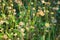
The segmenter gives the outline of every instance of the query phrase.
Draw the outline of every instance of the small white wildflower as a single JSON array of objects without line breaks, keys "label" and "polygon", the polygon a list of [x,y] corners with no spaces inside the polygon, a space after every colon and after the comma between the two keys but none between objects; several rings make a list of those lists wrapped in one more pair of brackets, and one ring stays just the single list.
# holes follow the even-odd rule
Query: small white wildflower
[{"label": "small white wildflower", "polygon": [[60,4],[60,1],[58,1],[57,4]]},{"label": "small white wildflower", "polygon": [[46,10],[47,14],[49,11],[50,10]]},{"label": "small white wildflower", "polygon": [[42,7],[38,6],[39,9],[42,9],[40,8]]},{"label": "small white wildflower", "polygon": [[51,14],[54,14],[54,12],[51,12]]},{"label": "small white wildflower", "polygon": [[49,30],[44,30],[47,32],[49,32]]},{"label": "small white wildflower", "polygon": [[40,9],[37,13],[37,16],[41,15],[39,16],[44,16],[45,15],[43,11],[41,10]]},{"label": "small white wildflower", "polygon": [[51,19],[56,19],[53,17],[51,17]]},{"label": "small white wildflower", "polygon": [[3,3],[3,6],[5,6],[5,3]]},{"label": "small white wildflower", "polygon": [[26,30],[29,31],[29,29],[30,28],[26,27]]},{"label": "small white wildflower", "polygon": [[41,29],[44,29],[44,27],[41,27]]},{"label": "small white wildflower", "polygon": [[24,22],[21,21],[19,24],[21,26],[25,25]]},{"label": "small white wildflower", "polygon": [[10,34],[13,35],[13,33]]},{"label": "small white wildflower", "polygon": [[8,7],[6,8],[11,9],[13,8],[8,6]]},{"label": "small white wildflower", "polygon": [[51,9],[56,10],[60,9],[58,8],[60,7],[54,7]]},{"label": "small white wildflower", "polygon": [[9,18],[11,15],[8,15]]},{"label": "small white wildflower", "polygon": [[58,35],[58,38],[60,38],[60,35]]},{"label": "small white wildflower", "polygon": [[23,37],[25,34],[25,33],[21,33]]},{"label": "small white wildflower", "polygon": [[52,3],[49,2],[45,2],[46,5],[50,5]]},{"label": "small white wildflower", "polygon": [[35,16],[35,13],[33,13],[33,16]]},{"label": "small white wildflower", "polygon": [[1,24],[2,24],[6,21],[1,20],[0,23]]},{"label": "small white wildflower", "polygon": [[46,12],[46,10],[43,11]]},{"label": "small white wildflower", "polygon": [[23,5],[22,1],[20,0],[16,0],[14,1],[20,5]]},{"label": "small white wildflower", "polygon": [[15,15],[16,15],[16,12],[12,13]]},{"label": "small white wildflower", "polygon": [[13,4],[10,5],[13,6]]},{"label": "small white wildflower", "polygon": [[0,1],[1,3],[1,0]]},{"label": "small white wildflower", "polygon": [[20,11],[20,14],[22,14],[22,11]]},{"label": "small white wildflower", "polygon": [[18,27],[20,25],[15,25]]},{"label": "small white wildflower", "polygon": [[56,23],[58,21],[55,19],[50,20],[53,22],[51,23]]},{"label": "small white wildflower", "polygon": [[7,39],[10,40],[12,39]]},{"label": "small white wildflower", "polygon": [[45,23],[46,28],[47,27],[50,27],[50,24],[49,23]]},{"label": "small white wildflower", "polygon": [[20,40],[20,38],[17,38],[17,40]]},{"label": "small white wildflower", "polygon": [[28,21],[31,22],[30,18]]},{"label": "small white wildflower", "polygon": [[10,13],[13,11],[9,10],[7,11]]},{"label": "small white wildflower", "polygon": [[17,36],[17,33],[15,33],[14,36]]},{"label": "small white wildflower", "polygon": [[45,1],[43,0],[40,1],[43,3],[45,3]]},{"label": "small white wildflower", "polygon": [[19,17],[20,18],[22,18],[21,14]]},{"label": "small white wildflower", "polygon": [[16,9],[13,9],[13,12],[16,12]]},{"label": "small white wildflower", "polygon": [[34,6],[33,9],[34,10],[35,10]]},{"label": "small white wildflower", "polygon": [[34,26],[32,26],[30,27],[34,29]]},{"label": "small white wildflower", "polygon": [[21,31],[21,27],[19,26],[17,27],[19,32],[21,32],[20,29]]},{"label": "small white wildflower", "polygon": [[3,37],[5,40],[9,37],[5,34],[4,33]]},{"label": "small white wildflower", "polygon": [[12,2],[12,0],[9,0],[9,2]]},{"label": "small white wildflower", "polygon": [[37,35],[35,33],[32,35]]},{"label": "small white wildflower", "polygon": [[13,30],[13,28],[10,29]]},{"label": "small white wildflower", "polygon": [[33,5],[33,2],[30,3]]},{"label": "small white wildflower", "polygon": [[30,24],[27,22],[26,25],[27,26]]},{"label": "small white wildflower", "polygon": [[24,32],[26,30],[23,28],[21,28],[21,32]]}]

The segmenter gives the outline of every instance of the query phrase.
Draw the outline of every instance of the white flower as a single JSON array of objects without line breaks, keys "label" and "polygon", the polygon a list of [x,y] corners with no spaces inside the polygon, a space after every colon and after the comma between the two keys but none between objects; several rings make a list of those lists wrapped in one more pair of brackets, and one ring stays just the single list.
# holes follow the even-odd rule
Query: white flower
[{"label": "white flower", "polygon": [[33,13],[33,16],[35,16],[35,13]]},{"label": "white flower", "polygon": [[10,40],[12,39],[7,39]]},{"label": "white flower", "polygon": [[13,6],[13,4],[10,5]]},{"label": "white flower", "polygon": [[26,27],[26,30],[29,31],[29,27]]},{"label": "white flower", "polygon": [[10,13],[13,11],[9,10],[7,11]]},{"label": "white flower", "polygon": [[32,35],[37,35],[35,33]]},{"label": "white flower", "polygon": [[60,9],[58,8],[60,7],[54,7],[51,9],[56,10]]},{"label": "white flower", "polygon": [[33,5],[33,2],[30,3]]},{"label": "white flower", "polygon": [[16,9],[13,9],[14,12],[16,12]]},{"label": "white flower", "polygon": [[47,14],[49,11],[50,10],[46,10]]},{"label": "white flower", "polygon": [[12,2],[12,0],[9,0],[9,2]]},{"label": "white flower", "polygon": [[15,15],[16,15],[16,12],[12,13]]},{"label": "white flower", "polygon": [[34,6],[32,9],[35,10]]},{"label": "white flower", "polygon": [[0,23],[1,24],[2,24],[6,21],[1,20]]},{"label": "white flower", "polygon": [[3,37],[5,40],[9,37],[5,34],[4,33]]},{"label": "white flower", "polygon": [[45,27],[48,27],[46,28],[50,27],[50,24],[49,23],[45,23]]},{"label": "white flower", "polygon": [[51,12],[51,14],[54,14],[54,12]]},{"label": "white flower", "polygon": [[45,2],[46,5],[50,5],[52,3],[49,2]]},{"label": "white flower", "polygon": [[43,3],[45,3],[45,1],[43,0],[40,1]]},{"label": "white flower", "polygon": [[24,22],[20,22],[19,25],[21,26],[25,25]]},{"label": "white flower", "polygon": [[1,0],[0,1],[1,3]]},{"label": "white flower", "polygon": [[58,21],[55,19],[50,20],[53,22],[51,23],[56,23]]},{"label": "white flower", "polygon": [[47,32],[49,32],[49,30],[44,30]]},{"label": "white flower", "polygon": [[3,6],[5,6],[5,3],[3,3]]},{"label": "white flower", "polygon": [[23,33],[22,33],[21,32],[22,36],[26,35]]},{"label": "white flower", "polygon": [[60,1],[58,1],[57,4],[60,4]]},{"label": "white flower", "polygon": [[17,33],[15,33],[14,36],[17,36]]},{"label": "white flower", "polygon": [[20,40],[20,38],[17,38],[17,40]]},{"label": "white flower", "polygon": [[12,9],[12,7],[10,6],[6,7],[9,9]]},{"label": "white flower", "polygon": [[56,19],[53,17],[51,17],[51,19]]},{"label": "white flower", "polygon": [[23,28],[21,28],[21,32],[24,32],[26,30]]},{"label": "white flower", "polygon": [[11,18],[12,16],[13,15],[8,15],[8,18]]},{"label": "white flower", "polygon": [[31,26],[32,29],[34,29],[34,26]]},{"label": "white flower", "polygon": [[20,0],[16,0],[14,1],[20,5],[23,5],[22,1]]},{"label": "white flower", "polygon": [[41,10],[40,9],[37,13],[37,16],[41,15],[39,16],[44,16],[45,15],[43,11]]},{"label": "white flower", "polygon": [[13,35],[13,33],[10,34]]}]

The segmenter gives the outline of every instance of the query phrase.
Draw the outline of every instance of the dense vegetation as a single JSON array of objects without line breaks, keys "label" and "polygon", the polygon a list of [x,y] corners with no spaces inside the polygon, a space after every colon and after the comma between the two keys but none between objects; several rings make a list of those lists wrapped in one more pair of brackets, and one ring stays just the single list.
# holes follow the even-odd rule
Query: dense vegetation
[{"label": "dense vegetation", "polygon": [[0,0],[0,40],[60,40],[59,37],[60,39],[60,1],[58,0]]}]

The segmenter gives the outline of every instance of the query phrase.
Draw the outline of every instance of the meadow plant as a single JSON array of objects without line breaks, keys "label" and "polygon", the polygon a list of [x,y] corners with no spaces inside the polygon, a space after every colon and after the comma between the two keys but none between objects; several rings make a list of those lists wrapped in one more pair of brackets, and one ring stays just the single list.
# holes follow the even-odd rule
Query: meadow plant
[{"label": "meadow plant", "polygon": [[58,0],[0,0],[0,40],[60,40],[60,1]]}]

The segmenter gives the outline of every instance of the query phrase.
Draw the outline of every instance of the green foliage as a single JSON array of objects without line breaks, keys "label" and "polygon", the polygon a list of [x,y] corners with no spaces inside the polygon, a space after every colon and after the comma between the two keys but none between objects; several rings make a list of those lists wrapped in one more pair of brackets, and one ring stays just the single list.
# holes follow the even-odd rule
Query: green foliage
[{"label": "green foliage", "polygon": [[51,0],[0,0],[0,40],[59,40],[60,36],[60,28],[59,30],[60,26],[60,1],[56,0],[58,1],[54,0],[55,1]]}]

